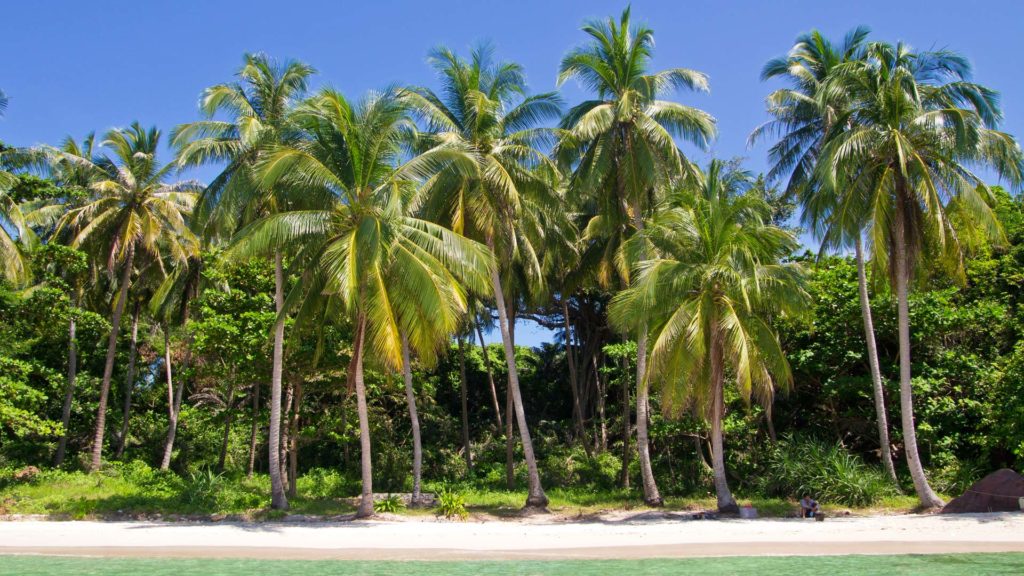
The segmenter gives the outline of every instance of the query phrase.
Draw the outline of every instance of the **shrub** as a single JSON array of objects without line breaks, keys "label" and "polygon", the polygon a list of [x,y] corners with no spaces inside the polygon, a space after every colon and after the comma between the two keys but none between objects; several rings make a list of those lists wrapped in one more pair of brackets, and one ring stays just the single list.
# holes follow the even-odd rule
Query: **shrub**
[{"label": "shrub", "polygon": [[374,501],[374,511],[380,513],[396,513],[401,511],[405,507],[404,504],[399,496],[389,494],[386,498]]},{"label": "shrub", "polygon": [[465,520],[469,515],[466,506],[465,496],[463,494],[456,492],[449,486],[443,486],[437,493],[437,504],[438,513],[448,519],[454,519]]},{"label": "shrub", "polygon": [[302,494],[311,498],[318,499],[339,498],[349,496],[359,491],[348,478],[337,470],[324,468],[313,468],[298,478],[298,491]]},{"label": "shrub", "polygon": [[769,455],[766,473],[760,481],[762,491],[767,495],[782,497],[797,497],[804,493],[811,493],[820,501],[850,506],[868,506],[896,493],[895,487],[881,470],[867,465],[857,456],[852,454],[838,443],[832,444],[811,438],[787,437],[776,444]]},{"label": "shrub", "polygon": [[225,482],[224,476],[209,469],[204,469],[197,472],[190,472],[187,480],[183,496],[186,503],[193,506],[208,508],[216,508],[219,502],[219,497],[223,489]]}]

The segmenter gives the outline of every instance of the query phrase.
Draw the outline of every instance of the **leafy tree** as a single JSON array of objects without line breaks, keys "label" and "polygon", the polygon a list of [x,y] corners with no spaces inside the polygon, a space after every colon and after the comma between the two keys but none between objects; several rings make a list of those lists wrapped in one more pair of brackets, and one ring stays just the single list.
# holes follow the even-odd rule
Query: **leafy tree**
[{"label": "leafy tree", "polygon": [[258,167],[265,186],[303,187],[305,194],[331,200],[324,209],[289,211],[264,217],[243,230],[228,254],[242,257],[260,254],[279,245],[303,246],[299,261],[311,264],[298,287],[290,295],[279,316],[294,307],[306,322],[316,317],[332,319],[343,313],[354,325],[353,355],[348,374],[356,392],[360,428],[362,495],[357,516],[373,515],[371,442],[363,359],[368,356],[395,370],[403,367],[402,334],[420,354],[431,354],[455,328],[458,316],[467,309],[462,283],[476,292],[486,292],[486,276],[493,264],[484,247],[444,228],[407,215],[411,179],[429,175],[438,164],[458,158],[458,154],[443,147],[426,151],[398,165],[407,130],[412,126],[406,107],[395,90],[372,94],[354,107],[339,93],[326,89],[297,111],[296,120],[307,136],[288,147],[276,148]]},{"label": "leafy tree", "polygon": [[822,242],[822,250],[832,249],[853,242],[857,264],[859,287],[858,293],[865,333],[868,359],[871,372],[882,463],[894,483],[898,483],[891,453],[887,418],[873,322],[869,299],[862,238],[863,219],[848,212],[827,212],[832,219],[826,223],[820,220],[823,215],[816,195],[819,189],[814,174],[816,163],[827,138],[832,134],[850,127],[850,122],[841,123],[840,118],[849,118],[850,96],[842,90],[825,90],[824,86],[831,72],[842,64],[859,60],[864,57],[868,28],[858,27],[848,33],[841,44],[836,45],[816,30],[799,37],[787,56],[769,61],[762,70],[762,79],[785,78],[793,87],[776,90],[768,98],[768,112],[774,119],[757,128],[751,136],[751,142],[770,136],[778,136],[780,140],[771,147],[769,155],[773,164],[769,177],[780,178],[789,175],[787,191],[791,196],[798,195],[809,209],[804,214],[804,219]]},{"label": "leafy tree", "polygon": [[994,130],[1001,116],[994,92],[970,81],[970,66],[963,57],[949,51],[915,52],[908,45],[869,43],[865,58],[839,65],[824,89],[826,95],[841,91],[851,99],[850,111],[836,123],[849,128],[833,135],[822,149],[817,167],[822,187],[817,197],[823,222],[834,221],[831,214],[851,213],[868,227],[876,265],[888,269],[898,304],[901,414],[906,457],[917,494],[924,506],[942,506],[942,501],[928,485],[918,452],[913,410],[908,289],[920,255],[928,250],[935,257],[950,259],[955,269],[962,269],[962,239],[957,232],[956,217],[971,222],[996,238],[1002,233],[991,208],[992,192],[967,166],[973,165],[989,166],[1016,184],[1021,182],[1024,165],[1020,148],[1010,135]]},{"label": "leafy tree", "polygon": [[[658,190],[678,178],[695,175],[696,170],[678,148],[674,137],[703,148],[715,135],[714,119],[703,111],[661,98],[668,92],[680,89],[708,92],[707,76],[699,72],[681,67],[652,73],[648,69],[653,53],[654,31],[643,25],[633,25],[628,7],[617,22],[612,18],[587,23],[582,29],[590,38],[589,43],[569,51],[560,64],[559,84],[574,78],[597,96],[573,107],[563,119],[559,153],[576,166],[570,186],[576,193],[595,196],[599,214],[586,226],[590,235],[625,237],[643,230],[645,218],[651,214],[652,198]],[[642,324],[637,327],[637,434],[645,503],[659,506],[662,502],[651,468],[647,430],[649,405],[646,373],[647,331]],[[616,266],[626,284],[630,281],[628,269],[635,261]]]},{"label": "leafy tree", "polygon": [[[237,82],[216,85],[203,92],[200,108],[209,119],[179,126],[171,138],[178,151],[178,165],[227,164],[222,172],[204,190],[197,207],[197,218],[205,229],[204,235],[212,239],[230,237],[241,228],[263,217],[303,206],[301,202],[282,187],[268,188],[259,185],[253,175],[255,164],[272,148],[290,142],[296,135],[289,116],[295,103],[306,91],[308,79],[315,71],[312,67],[293,61],[279,63],[262,54],[247,54]],[[271,506],[276,509],[288,509],[288,504],[280,469],[281,383],[282,379],[285,318],[282,314],[274,327],[271,378],[269,462],[271,473]],[[275,300],[279,313],[283,307],[286,282],[283,247],[272,252],[275,265]],[[230,115],[229,121],[214,120],[217,113]]]},{"label": "leafy tree", "polygon": [[652,337],[650,378],[661,377],[664,406],[677,411],[688,402],[695,403],[711,422],[713,468],[719,511],[739,512],[726,478],[723,449],[724,381],[727,371],[735,374],[737,388],[745,400],[755,396],[760,403],[770,405],[776,385],[786,389],[792,381],[789,366],[771,323],[776,314],[796,314],[807,301],[800,264],[779,262],[797,246],[792,234],[768,223],[770,208],[759,196],[746,193],[751,180],[748,173],[723,171],[721,162],[712,160],[699,188],[683,188],[667,209],[653,218],[650,227],[632,239],[630,244],[649,243],[656,258],[638,262],[636,282],[613,299],[608,317],[619,326],[636,330],[646,323]]},{"label": "leafy tree", "polygon": [[121,268],[118,290],[112,318],[92,452],[91,471],[97,471],[101,465],[107,402],[116,354],[117,338],[132,279],[133,266],[137,255],[144,255],[158,261],[165,259],[181,261],[196,251],[198,243],[186,224],[199,186],[193,182],[167,182],[167,178],[176,166],[172,164],[160,165],[156,157],[161,132],[153,128],[147,130],[135,122],[130,128],[108,131],[102,144],[114,155],[88,158],[57,150],[51,151],[55,162],[72,164],[89,173],[92,197],[81,206],[69,210],[58,222],[56,235],[66,230],[73,236],[71,247],[82,248],[97,261],[105,261],[108,274],[113,276],[117,267]]},{"label": "leafy tree", "polygon": [[557,209],[559,199],[556,190],[557,169],[541,149],[550,141],[551,131],[537,127],[541,121],[558,116],[562,103],[554,92],[527,96],[523,67],[511,62],[493,62],[491,47],[483,45],[474,49],[468,61],[445,48],[434,49],[429,58],[443,84],[440,95],[424,87],[409,91],[403,96],[427,124],[430,133],[424,142],[462,152],[464,161],[450,163],[425,184],[423,211],[425,217],[486,245],[498,262],[507,264],[494,270],[487,293],[494,293],[514,409],[528,471],[527,507],[544,508],[547,504],[526,419],[515,358],[510,311],[516,299],[511,286],[517,275],[520,294],[539,289],[544,277],[537,239],[543,236],[543,217]]}]

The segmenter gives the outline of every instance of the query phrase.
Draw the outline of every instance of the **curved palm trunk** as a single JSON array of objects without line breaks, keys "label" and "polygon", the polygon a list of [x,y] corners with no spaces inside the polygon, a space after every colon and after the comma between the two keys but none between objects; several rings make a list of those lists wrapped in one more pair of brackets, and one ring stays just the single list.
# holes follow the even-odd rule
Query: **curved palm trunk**
[{"label": "curved palm trunk", "polygon": [[354,368],[353,372],[355,384],[360,434],[361,464],[361,474],[362,488],[360,502],[355,517],[362,518],[374,516],[372,481],[372,464],[371,445],[365,385],[363,375],[363,367],[364,343],[366,324],[365,318],[360,317],[357,322],[356,344],[353,350],[353,356]]},{"label": "curved palm trunk", "polygon": [[416,400],[412,377],[409,345],[407,337],[403,332],[402,339],[403,376],[413,439],[413,488],[411,502],[413,506],[419,505],[421,500],[421,483],[422,449],[420,427],[416,404]]},{"label": "curved palm trunk", "polygon": [[514,430],[514,405],[511,385],[507,381],[506,386],[506,416],[505,425],[506,447],[506,488],[513,491],[516,482],[515,473],[514,453],[515,449]]},{"label": "curved palm trunk", "polygon": [[71,412],[77,376],[77,354],[76,331],[76,318],[74,310],[70,315],[68,333],[68,366],[66,391],[62,409],[62,434],[54,458],[54,467],[61,466],[65,458],[67,442],[69,437],[69,429]]},{"label": "curved palm trunk", "polygon": [[503,427],[502,415],[496,389],[491,362],[484,338],[479,323],[474,322],[475,330],[479,340],[489,383],[491,397],[495,414],[495,422],[497,426],[496,430],[500,431]]},{"label": "curved palm trunk", "polygon": [[[284,326],[284,319],[279,317],[275,323],[273,343],[270,408],[270,419],[268,437],[268,465],[271,482],[271,508],[284,510],[289,507],[281,473],[280,454],[282,382]],[[284,305],[284,282],[283,259],[281,252],[275,252],[275,297],[276,311],[280,315]]]},{"label": "curved palm trunk", "polygon": [[123,419],[117,446],[115,453],[115,459],[120,459],[123,455],[126,445],[130,419],[132,392],[134,382],[137,351],[137,341],[138,325],[140,309],[140,303],[136,302],[133,308],[129,355],[129,362],[125,380],[124,389]]},{"label": "curved palm trunk", "polygon": [[641,477],[644,493],[644,502],[650,506],[663,506],[663,500],[659,492],[653,473],[650,457],[648,434],[649,400],[649,388],[646,378],[646,351],[647,341],[646,326],[643,326],[637,344],[637,410],[636,417],[637,439],[637,449],[641,472]]},{"label": "curved palm trunk", "polygon": [[467,379],[463,339],[460,335],[457,339],[460,369],[460,392],[462,436],[464,455],[467,467],[467,474],[471,474],[473,466],[469,426]]},{"label": "curved palm trunk", "polygon": [[[649,384],[646,377],[647,333],[647,326],[645,321],[640,327],[637,340],[637,374],[636,378],[637,392],[636,400],[637,406],[636,426],[637,430],[637,449],[641,472],[641,479],[643,487],[645,503],[650,506],[663,506],[663,500],[659,492],[653,473],[650,457],[648,434],[649,396]],[[635,205],[634,209],[633,222],[637,232],[642,232],[645,227],[639,205]]]},{"label": "curved palm trunk", "polygon": [[533,450],[532,441],[527,425],[519,384],[518,374],[515,362],[515,353],[511,338],[503,290],[499,273],[496,268],[492,273],[492,285],[499,317],[499,323],[509,376],[509,390],[511,394],[516,418],[528,471],[528,494],[525,506],[529,508],[545,508],[549,502],[543,490],[535,457]]},{"label": "curved palm trunk", "polygon": [[171,357],[170,350],[170,325],[164,325],[164,339],[165,349],[164,354],[165,374],[168,392],[169,414],[169,423],[167,436],[164,447],[160,470],[165,470],[169,469],[180,411],[181,402],[184,386],[184,382],[180,383],[176,391],[173,386]]},{"label": "curved palm trunk", "polygon": [[720,337],[717,333],[712,336],[711,353],[712,406],[711,415],[712,465],[719,512],[728,513],[739,513],[739,508],[729,489],[725,469],[722,425],[724,414],[724,371],[722,343]]},{"label": "curved palm trunk", "polygon": [[901,418],[907,463],[916,491],[923,507],[940,507],[945,504],[932,490],[925,476],[918,452],[913,410],[912,376],[910,358],[909,311],[908,290],[909,275],[905,231],[902,220],[903,215],[902,202],[898,200],[894,225],[895,249],[895,278],[898,308]]},{"label": "curved palm trunk", "polygon": [[861,236],[858,232],[855,243],[855,250],[858,275],[859,298],[863,320],[868,356],[872,379],[874,397],[879,435],[880,453],[884,468],[895,485],[899,486],[892,457],[883,387],[881,378],[871,309],[867,286],[867,281]]},{"label": "curved palm trunk", "polygon": [[91,454],[90,472],[96,472],[101,468],[107,406],[114,363],[116,358],[116,350],[120,324],[128,295],[135,250],[133,244],[129,249],[122,273],[119,294],[112,317],[111,331],[109,337],[105,364],[97,413],[96,425]]}]

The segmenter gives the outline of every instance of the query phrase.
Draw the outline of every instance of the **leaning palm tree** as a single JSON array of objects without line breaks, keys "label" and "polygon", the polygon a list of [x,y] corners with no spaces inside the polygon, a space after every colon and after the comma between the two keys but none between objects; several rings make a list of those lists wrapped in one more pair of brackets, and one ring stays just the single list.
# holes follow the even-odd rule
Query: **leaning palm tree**
[{"label": "leaning palm tree", "polygon": [[541,150],[550,141],[551,131],[537,127],[540,122],[558,117],[562,103],[554,92],[527,96],[523,68],[512,62],[493,63],[492,49],[486,44],[474,49],[468,61],[444,47],[431,52],[430,60],[443,84],[440,93],[424,88],[411,89],[404,96],[431,132],[424,140],[428,145],[458,147],[475,165],[472,171],[461,170],[461,164],[452,164],[432,177],[425,185],[423,211],[425,217],[486,245],[502,266],[493,270],[488,293],[493,293],[503,345],[513,405],[528,471],[527,508],[545,508],[548,501],[543,490],[521,396],[513,341],[507,288],[514,274],[524,280],[525,288],[537,290],[544,278],[538,250],[534,242],[543,235],[537,216],[553,209],[560,201],[556,187],[557,168]]},{"label": "leaning palm tree", "polygon": [[[680,89],[708,92],[708,78],[700,72],[683,68],[673,68],[653,73],[648,70],[654,47],[653,30],[642,25],[632,25],[628,7],[617,22],[612,18],[587,23],[582,29],[590,38],[589,43],[571,50],[562,60],[558,80],[560,84],[574,78],[596,95],[571,109],[562,121],[563,133],[557,153],[575,168],[569,189],[576,193],[595,197],[599,220],[587,229],[615,238],[641,231],[651,210],[653,193],[681,174],[693,174],[695,169],[678,148],[674,137],[703,148],[715,135],[714,119],[705,112],[679,103],[661,99],[668,92]],[[662,502],[651,467],[647,430],[649,404],[646,373],[646,331],[641,324],[636,333],[638,341],[637,376],[637,436],[645,503],[659,506]],[[629,283],[628,264],[619,268],[624,283]]]},{"label": "leaning palm tree", "polygon": [[637,264],[634,284],[614,297],[608,313],[611,321],[621,328],[635,330],[647,327],[651,338],[649,379],[661,382],[664,408],[671,412],[685,412],[685,407],[695,404],[710,421],[714,478],[719,511],[738,512],[726,478],[723,447],[724,385],[726,374],[734,374],[738,392],[748,402],[752,397],[767,405],[773,398],[775,387],[788,388],[792,376],[771,321],[777,315],[794,313],[807,302],[800,265],[779,262],[798,245],[792,233],[770,224],[770,207],[757,194],[749,192],[750,178],[747,172],[727,170],[720,161],[712,161],[700,184],[687,186],[668,200],[666,209],[652,217],[649,227],[630,240],[628,249],[639,250],[639,244],[646,244],[645,253],[657,255]]},{"label": "leaning palm tree", "polygon": [[[371,444],[363,367],[367,357],[397,371],[403,367],[403,336],[422,357],[437,349],[456,328],[460,315],[467,309],[464,288],[484,293],[493,262],[485,247],[439,226],[408,215],[415,180],[423,178],[452,163],[465,163],[463,150],[430,149],[399,165],[404,142],[415,128],[396,90],[374,93],[354,107],[338,92],[326,89],[296,112],[296,123],[303,128],[304,138],[273,151],[257,166],[264,187],[285,186],[325,200],[323,208],[283,212],[262,218],[244,229],[228,253],[241,257],[263,253],[282,245],[302,245],[296,259],[306,270],[297,288],[290,293],[281,315],[296,307],[300,322],[337,314],[350,321],[355,330],[349,375],[357,397],[361,452],[362,497],[357,514],[362,517],[373,515]],[[470,160],[466,169],[476,168]]]},{"label": "leaning palm tree", "polygon": [[[239,81],[209,87],[201,98],[200,109],[208,119],[179,126],[173,134],[173,142],[178,150],[178,162],[182,167],[210,164],[224,165],[223,170],[210,184],[199,199],[196,217],[203,226],[205,237],[211,240],[228,237],[247,224],[265,216],[301,206],[301,202],[282,187],[262,188],[253,177],[253,167],[271,147],[283,145],[295,138],[295,131],[288,118],[293,105],[303,94],[314,69],[302,63],[291,61],[279,63],[262,54],[246,54],[244,64],[237,74]],[[280,469],[281,390],[285,319],[281,315],[273,330],[273,357],[272,361],[268,465],[271,479],[271,506],[276,509],[286,509],[288,504]],[[279,313],[283,305],[285,286],[284,247],[272,254],[275,265],[275,302]],[[219,112],[231,118],[226,121],[213,119]]]},{"label": "leaning palm tree", "polygon": [[[768,111],[772,119],[760,126],[751,134],[750,143],[769,137],[780,138],[768,151],[772,166],[768,175],[770,179],[784,178],[788,173],[787,194],[800,196],[806,204],[812,204],[818,188],[813,177],[818,157],[827,138],[835,132],[850,128],[849,123],[837,123],[840,118],[849,119],[850,97],[844,90],[822,90],[831,72],[843,63],[863,59],[869,29],[859,26],[848,33],[841,44],[832,43],[817,30],[799,36],[787,56],[770,60],[762,70],[762,79],[785,78],[792,86],[777,90],[767,97]],[[868,361],[872,382],[881,457],[884,468],[894,483],[898,483],[892,456],[885,402],[870,304],[862,237],[864,221],[859,215],[844,212],[845,221],[817,222],[820,212],[806,211],[803,216],[810,229],[819,233],[822,253],[831,248],[853,243],[858,273],[858,291],[864,327]]]},{"label": "leaning palm tree", "polygon": [[200,187],[196,182],[171,182],[167,179],[176,168],[174,164],[161,165],[156,157],[161,134],[155,127],[147,130],[135,122],[130,128],[110,130],[101,144],[113,154],[90,158],[55,149],[50,151],[55,162],[73,165],[89,174],[91,197],[82,205],[68,211],[57,224],[55,235],[60,236],[65,229],[73,232],[71,247],[84,249],[98,261],[103,261],[110,277],[120,269],[99,401],[90,468],[95,473],[101,466],[107,404],[121,319],[132,282],[132,271],[137,257],[147,257],[156,260],[184,261],[197,251],[197,240],[188,228],[187,221]]},{"label": "leaning palm tree", "polygon": [[876,267],[886,268],[897,299],[899,343],[901,416],[906,457],[915,488],[923,507],[941,506],[942,502],[928,484],[918,452],[913,410],[908,291],[920,255],[926,250],[949,259],[957,270],[962,266],[961,240],[949,212],[954,211],[995,238],[1001,237],[1001,229],[992,210],[992,190],[969,169],[974,166],[988,167],[1018,186],[1024,174],[1024,160],[1019,146],[1011,136],[996,130],[1001,114],[995,92],[970,81],[970,66],[963,57],[951,52],[916,52],[904,44],[871,43],[864,58],[839,65],[823,87],[825,97],[840,91],[849,95],[852,102],[848,116],[838,121],[850,127],[830,137],[821,152],[815,176],[822,186],[808,210],[820,213],[819,222],[835,222],[844,214],[859,215],[868,231]]}]

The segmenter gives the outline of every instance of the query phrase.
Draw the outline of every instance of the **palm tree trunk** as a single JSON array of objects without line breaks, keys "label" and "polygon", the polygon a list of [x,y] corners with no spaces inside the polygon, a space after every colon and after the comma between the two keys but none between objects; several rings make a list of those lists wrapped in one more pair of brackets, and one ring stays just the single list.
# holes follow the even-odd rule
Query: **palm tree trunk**
[{"label": "palm tree trunk", "polygon": [[474,322],[475,330],[479,340],[486,370],[488,379],[493,406],[495,412],[496,430],[500,431],[503,427],[502,413],[501,412],[489,354],[480,326],[479,322]]},{"label": "palm tree trunk", "polygon": [[457,339],[460,369],[460,394],[461,408],[462,440],[465,459],[467,467],[467,474],[471,474],[473,467],[469,426],[467,379],[463,340],[461,334]]},{"label": "palm tree trunk", "polygon": [[111,331],[109,337],[105,364],[97,413],[95,432],[93,441],[90,468],[90,472],[97,472],[101,467],[106,413],[113,368],[116,357],[116,349],[120,323],[127,299],[133,264],[135,248],[133,243],[128,249],[128,253],[122,273],[119,294],[112,317]]},{"label": "palm tree trunk", "polygon": [[411,505],[415,507],[421,503],[421,484],[422,450],[420,427],[416,404],[416,400],[412,377],[410,353],[409,345],[407,336],[403,332],[402,342],[403,376],[413,439],[413,488],[411,500]]},{"label": "palm tree trunk", "polygon": [[284,304],[284,275],[282,254],[278,250],[275,254],[275,302],[278,315],[274,328],[273,342],[269,430],[268,435],[268,465],[271,482],[271,508],[283,510],[288,509],[288,502],[281,474],[280,457],[282,378],[283,360],[284,320],[281,316]]},{"label": "palm tree trunk", "polygon": [[607,450],[608,440],[608,435],[605,406],[607,399],[608,382],[607,375],[602,375],[598,367],[597,354],[591,356],[591,360],[595,376],[595,384],[598,388],[597,393],[597,408],[599,424],[599,434],[600,440],[599,449],[602,453]]},{"label": "palm tree trunk", "polygon": [[932,490],[925,476],[918,452],[913,409],[912,378],[910,358],[909,305],[908,296],[909,273],[905,231],[903,221],[902,199],[898,199],[894,223],[895,267],[895,278],[898,308],[899,353],[900,367],[900,396],[903,436],[908,467],[918,496],[922,505],[927,508],[944,506],[944,502]]},{"label": "palm tree trunk", "polygon": [[871,373],[879,436],[880,453],[884,468],[894,484],[898,486],[898,481],[893,462],[888,429],[888,421],[885,405],[884,392],[881,377],[871,309],[867,286],[867,280],[861,235],[858,231],[855,242],[855,250],[858,275],[859,297],[864,327],[870,369]]},{"label": "palm tree trunk", "polygon": [[249,449],[249,456],[247,468],[247,477],[252,478],[254,471],[259,428],[260,386],[259,382],[255,382],[253,395],[251,421],[251,427]]},{"label": "palm tree trunk", "polygon": [[499,317],[499,325],[502,335],[503,344],[509,376],[509,388],[512,396],[514,409],[528,471],[528,495],[525,506],[529,508],[546,508],[548,501],[542,486],[524,411],[515,359],[515,353],[510,333],[504,294],[499,273],[496,268],[492,272],[492,285]]},{"label": "palm tree trunk", "polygon": [[68,333],[68,366],[66,392],[62,409],[62,434],[54,458],[54,467],[60,467],[64,461],[69,434],[70,419],[77,375],[76,315],[77,311],[77,302],[76,309],[70,315]]},{"label": "palm tree trunk", "polygon": [[644,493],[644,502],[649,506],[662,506],[664,502],[660,494],[655,480],[651,463],[648,435],[649,401],[649,387],[646,378],[646,350],[647,342],[646,327],[644,326],[637,342],[637,414],[636,418],[637,436],[637,449],[641,472],[641,477]]},{"label": "palm tree trunk", "polygon": [[[647,346],[648,339],[646,321],[640,325],[637,340],[637,374],[636,378],[637,392],[637,414],[636,418],[637,436],[637,449],[641,472],[645,503],[649,506],[662,506],[664,502],[659,492],[654,476],[650,458],[648,433],[649,395],[649,385],[646,372],[647,368],[646,364]],[[638,233],[642,232],[645,227],[639,204],[634,206],[633,223]]]},{"label": "palm tree trunk", "polygon": [[514,404],[510,379],[506,384],[506,416],[505,425],[506,447],[506,486],[508,490],[514,490],[516,481],[515,474],[514,452],[515,450],[514,429]]},{"label": "palm tree trunk", "polygon": [[235,389],[234,378],[234,374],[232,370],[231,380],[229,383],[228,395],[225,408],[225,424],[223,433],[221,446],[218,459],[217,472],[223,472],[225,468],[227,451],[228,451],[233,412],[234,393]]},{"label": "palm tree trunk", "polygon": [[126,375],[123,394],[124,398],[123,411],[123,417],[121,429],[115,454],[115,459],[120,459],[123,455],[126,443],[130,420],[132,392],[134,381],[137,350],[137,338],[140,309],[140,302],[135,302],[133,309],[130,341],[129,358],[129,363]]},{"label": "palm tree trunk", "polygon": [[290,415],[293,411],[294,389],[294,385],[290,380],[286,389],[282,419],[284,423],[281,433],[280,450],[280,472],[285,490],[286,494],[290,497],[292,494],[291,479],[289,476],[289,467],[288,463],[290,454]]},{"label": "palm tree trunk", "polygon": [[631,427],[630,416],[630,390],[629,375],[630,371],[627,357],[623,356],[622,410],[623,430],[622,443],[623,441],[622,457],[621,480],[622,487],[628,490],[630,486],[629,470]]},{"label": "palm tree trunk", "polygon": [[291,421],[289,428],[289,442],[288,477],[289,485],[288,494],[291,499],[297,496],[298,448],[299,450],[299,434],[301,422],[300,416],[300,412],[303,395],[303,381],[301,378],[295,383],[294,403]]},{"label": "palm tree trunk", "polygon": [[577,368],[575,360],[575,355],[572,348],[571,325],[566,295],[562,295],[562,306],[565,334],[565,352],[569,369],[570,385],[573,402],[573,417],[577,433],[588,457],[592,457],[592,449],[583,422],[583,415],[581,410]]},{"label": "palm tree trunk", "polygon": [[160,470],[168,470],[171,459],[180,409],[181,399],[185,383],[180,383],[176,391],[173,386],[170,344],[170,329],[169,322],[164,325],[164,356],[165,374],[168,392],[169,424],[161,463]]},{"label": "palm tree trunk", "polygon": [[719,512],[728,513],[738,513],[739,509],[735,500],[732,495],[727,482],[724,459],[724,447],[722,426],[724,415],[724,369],[723,354],[721,337],[717,332],[712,335],[711,352],[711,374],[712,396],[711,419],[712,449],[712,465]]},{"label": "palm tree trunk", "polygon": [[361,463],[361,476],[362,484],[361,499],[355,517],[362,518],[373,516],[374,512],[373,502],[371,445],[365,384],[363,377],[363,362],[366,321],[364,317],[360,316],[357,322],[356,344],[353,350],[354,373],[360,433]]}]

